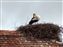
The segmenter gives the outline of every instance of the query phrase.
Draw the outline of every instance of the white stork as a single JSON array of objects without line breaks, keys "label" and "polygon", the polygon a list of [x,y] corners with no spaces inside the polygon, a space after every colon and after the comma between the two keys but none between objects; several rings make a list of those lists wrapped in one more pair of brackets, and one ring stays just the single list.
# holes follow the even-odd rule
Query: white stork
[{"label": "white stork", "polygon": [[40,20],[40,16],[35,14],[34,12],[33,15],[33,16],[30,22],[29,23],[31,26],[34,22],[38,22]]}]

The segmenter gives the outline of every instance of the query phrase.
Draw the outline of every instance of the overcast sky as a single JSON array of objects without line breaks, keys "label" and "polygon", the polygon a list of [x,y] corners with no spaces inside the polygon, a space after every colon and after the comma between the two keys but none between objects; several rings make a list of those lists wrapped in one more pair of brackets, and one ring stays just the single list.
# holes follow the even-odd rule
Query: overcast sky
[{"label": "overcast sky", "polygon": [[[33,14],[33,12],[36,12],[36,14],[41,16],[41,19],[40,20],[39,23],[44,23],[44,22],[49,23],[50,22],[50,23],[54,23],[60,25],[62,24],[62,3],[61,2],[4,2],[2,3],[2,26],[0,25],[0,30],[2,28],[2,29],[15,29],[17,27],[21,25],[25,25],[25,24],[28,24],[29,21],[30,21],[31,18],[32,18],[32,14]],[[55,0],[55,1],[59,1],[59,0]],[[51,0],[51,1],[54,1],[54,0]],[[41,1],[41,0],[38,0]],[[3,0],[4,1],[4,0]],[[7,1],[8,1],[8,0]],[[10,0],[9,0],[10,1]],[[11,1],[12,1],[12,0]],[[15,0],[14,0],[15,1]],[[43,0],[44,1],[44,0]],[[46,0],[45,1],[46,1]],[[0,21],[1,21],[1,20]],[[1,23],[0,24],[1,24]]]},{"label": "overcast sky", "polygon": [[[62,10],[62,26],[63,24],[63,8]],[[63,7],[63,2],[62,4],[62,9]]]},{"label": "overcast sky", "polygon": [[2,0],[5,1],[63,1],[61,0]]}]

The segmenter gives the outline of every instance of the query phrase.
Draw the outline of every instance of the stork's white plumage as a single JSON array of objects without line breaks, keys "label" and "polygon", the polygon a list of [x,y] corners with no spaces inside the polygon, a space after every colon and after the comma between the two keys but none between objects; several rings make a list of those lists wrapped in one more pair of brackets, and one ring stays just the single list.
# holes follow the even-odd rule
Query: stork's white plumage
[{"label": "stork's white plumage", "polygon": [[33,16],[30,22],[29,23],[29,24],[33,24],[34,22],[38,22],[40,20],[40,16],[35,14],[34,12],[33,15]]}]

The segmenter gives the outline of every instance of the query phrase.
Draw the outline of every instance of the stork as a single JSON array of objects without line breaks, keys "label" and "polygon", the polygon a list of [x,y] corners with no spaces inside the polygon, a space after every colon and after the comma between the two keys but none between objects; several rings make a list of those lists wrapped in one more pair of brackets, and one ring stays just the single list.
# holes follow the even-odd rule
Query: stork
[{"label": "stork", "polygon": [[34,23],[39,21],[40,20],[40,16],[35,14],[34,12],[33,15],[33,16],[29,23],[31,25]]}]

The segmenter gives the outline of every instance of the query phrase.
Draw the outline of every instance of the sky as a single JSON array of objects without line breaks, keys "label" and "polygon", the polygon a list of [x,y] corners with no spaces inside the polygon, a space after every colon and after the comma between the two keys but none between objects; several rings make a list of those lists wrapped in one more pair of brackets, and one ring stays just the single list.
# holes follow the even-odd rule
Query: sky
[{"label": "sky", "polygon": [[5,1],[63,1],[61,0],[2,0]]},{"label": "sky", "polygon": [[[38,23],[54,23],[54,24],[62,25],[63,24],[63,22],[62,22],[62,2],[47,2],[47,0],[42,0],[42,1],[45,1],[45,2],[14,2],[17,1],[17,0],[2,0],[2,7],[1,7],[1,4],[0,4],[0,10],[1,10],[1,8],[2,8],[2,11],[0,12],[1,17],[0,17],[0,29],[9,29],[9,30],[16,29],[18,27],[22,25],[25,25],[28,24],[28,23],[32,17],[34,11],[37,15],[40,15],[41,18],[40,18],[40,21]],[[48,1],[60,1],[60,0],[48,0]],[[25,1],[25,0],[18,0],[18,1]],[[35,0],[35,1],[38,1],[38,0]],[[13,1],[13,2],[10,2],[10,1]],[[2,15],[1,15],[1,12],[2,12]],[[41,1],[41,0],[39,0],[39,1]],[[28,1],[28,0],[27,0]],[[31,0],[30,1],[31,1]],[[33,0],[32,0],[33,1]],[[9,2],[8,2],[9,1]],[[1,2],[0,3],[1,3]]]},{"label": "sky", "polygon": [[[62,26],[63,24],[63,8],[62,10]],[[63,2],[62,4],[62,9],[63,7]]]}]

